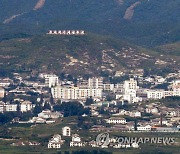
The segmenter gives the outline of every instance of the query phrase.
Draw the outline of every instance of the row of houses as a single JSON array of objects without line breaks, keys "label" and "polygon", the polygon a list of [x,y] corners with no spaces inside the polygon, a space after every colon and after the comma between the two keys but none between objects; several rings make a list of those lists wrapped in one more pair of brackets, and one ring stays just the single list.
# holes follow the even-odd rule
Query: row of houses
[{"label": "row of houses", "polygon": [[15,104],[5,103],[1,101],[0,104],[0,111],[1,113],[6,112],[16,112],[18,109],[18,105],[19,107],[19,111],[24,112],[26,112],[31,111],[34,106],[32,103],[33,102],[28,101],[24,101],[20,102],[19,106],[18,104]]},{"label": "row of houses", "polygon": [[[95,147],[104,148],[108,148],[109,145],[99,145],[99,143],[98,142],[93,140],[89,142],[83,142],[81,138],[78,134],[74,134],[73,133],[72,138],[69,144],[70,147],[83,147],[88,146]],[[60,149],[64,143],[66,141],[62,139],[61,135],[57,134],[55,135],[49,140],[48,147],[50,149],[54,148],[55,149]],[[139,145],[137,143],[127,144],[120,144],[116,143],[112,144],[111,142],[110,146],[117,149],[122,148],[139,148]]]}]

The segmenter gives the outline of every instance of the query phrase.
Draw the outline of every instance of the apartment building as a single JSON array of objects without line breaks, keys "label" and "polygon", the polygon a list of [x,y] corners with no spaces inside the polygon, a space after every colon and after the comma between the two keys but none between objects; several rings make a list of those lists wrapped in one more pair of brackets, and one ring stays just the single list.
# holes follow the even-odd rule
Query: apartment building
[{"label": "apartment building", "polygon": [[53,74],[45,74],[44,76],[45,80],[45,84],[50,88],[54,86],[58,85],[59,81],[58,76],[57,76]]},{"label": "apartment building", "polygon": [[82,87],[66,86],[62,86],[58,85],[60,86],[53,87],[51,90],[53,98],[60,99],[70,100],[77,99],[84,100],[89,97],[98,98],[102,98],[102,89],[98,89],[92,88],[94,89],[87,87]]},{"label": "apartment building", "polygon": [[88,81],[88,87],[90,88],[99,89],[103,89],[103,78],[102,77],[98,78],[94,77],[93,78],[89,78]]},{"label": "apartment building", "polygon": [[147,91],[147,98],[150,99],[161,99],[165,97],[165,91],[161,89],[156,89],[158,90],[151,90]]}]

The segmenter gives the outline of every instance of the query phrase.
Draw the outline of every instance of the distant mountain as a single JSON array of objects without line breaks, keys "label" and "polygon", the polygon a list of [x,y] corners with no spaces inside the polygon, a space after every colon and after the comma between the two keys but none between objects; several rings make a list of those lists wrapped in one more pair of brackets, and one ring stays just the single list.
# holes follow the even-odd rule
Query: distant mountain
[{"label": "distant mountain", "polygon": [[124,39],[136,44],[151,47],[179,41],[180,31],[180,18],[179,14],[180,0],[52,0],[0,0],[0,40],[19,36],[17,35],[29,35],[46,33],[50,29],[83,29],[87,31],[104,35],[108,35],[122,39]]}]

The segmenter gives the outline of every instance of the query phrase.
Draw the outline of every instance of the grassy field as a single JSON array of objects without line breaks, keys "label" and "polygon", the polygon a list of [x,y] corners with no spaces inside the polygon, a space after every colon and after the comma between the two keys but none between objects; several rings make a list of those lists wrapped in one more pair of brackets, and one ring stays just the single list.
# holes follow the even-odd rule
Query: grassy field
[{"label": "grassy field", "polygon": [[[56,123],[47,125],[48,124],[44,124],[34,125],[30,126],[22,124],[23,125],[12,125],[0,126],[0,135],[2,138],[19,138],[19,140],[24,141],[36,141],[41,143],[41,145],[39,146],[12,146],[11,144],[15,142],[18,142],[18,139],[16,140],[7,140],[1,139],[0,142],[0,154],[9,154],[13,153],[17,154],[26,153],[56,153],[60,152],[69,151],[86,150],[91,151],[95,149],[93,148],[88,147],[84,148],[69,148],[69,141],[72,139],[67,137],[62,139],[67,140],[60,150],[55,150],[49,149],[47,148],[47,144],[52,135],[57,134],[61,134],[62,130],[62,127],[66,125],[70,126],[73,130],[72,133],[77,133],[81,136],[83,141],[88,141],[97,139],[96,138],[96,136],[100,133],[94,133],[90,132],[87,130],[77,130],[77,125],[76,123],[77,117],[69,117],[67,118],[59,119]],[[173,145],[171,146],[167,145],[167,146],[159,144],[141,144],[139,149],[102,149],[104,150],[113,152],[114,154],[125,153],[133,153],[131,154],[138,153],[170,153],[174,154],[175,153],[179,153],[180,147],[180,146]],[[131,137],[172,137],[176,138],[176,142],[180,143],[180,134],[178,133],[158,133],[154,132],[154,133],[150,132],[144,133],[137,133],[117,132],[113,132],[109,134],[111,135],[109,136],[118,136],[118,137],[122,136]]]}]

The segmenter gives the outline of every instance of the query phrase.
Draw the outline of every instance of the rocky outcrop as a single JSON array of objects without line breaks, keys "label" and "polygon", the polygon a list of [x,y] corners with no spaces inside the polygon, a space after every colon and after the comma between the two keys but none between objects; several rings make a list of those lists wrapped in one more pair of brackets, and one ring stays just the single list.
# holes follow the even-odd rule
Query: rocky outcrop
[{"label": "rocky outcrop", "polygon": [[123,5],[124,4],[124,0],[116,0],[119,5]]},{"label": "rocky outcrop", "polygon": [[24,14],[26,13],[22,13],[20,14],[14,15],[9,18],[5,19],[3,22],[3,24],[8,24],[9,23],[16,18],[23,15]]},{"label": "rocky outcrop", "polygon": [[139,1],[137,2],[136,2],[126,9],[126,10],[125,14],[123,18],[127,20],[131,20],[134,14],[134,10],[137,6],[141,4],[141,2]]},{"label": "rocky outcrop", "polygon": [[39,0],[33,9],[33,10],[37,10],[42,8],[44,5],[46,1],[47,0]]},{"label": "rocky outcrop", "polygon": [[[26,13],[28,12],[26,12],[22,13],[13,15],[12,16],[8,18],[3,21],[3,24],[7,24],[14,20],[16,18],[25,14]],[[34,7],[33,10],[35,11],[42,8],[44,5],[46,1],[47,0],[38,0],[38,1]]]}]

